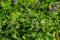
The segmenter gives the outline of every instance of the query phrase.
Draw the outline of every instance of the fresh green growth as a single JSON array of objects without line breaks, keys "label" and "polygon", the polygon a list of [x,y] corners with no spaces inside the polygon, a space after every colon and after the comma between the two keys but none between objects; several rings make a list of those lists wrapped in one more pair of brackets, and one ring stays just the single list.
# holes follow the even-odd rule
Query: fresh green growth
[{"label": "fresh green growth", "polygon": [[59,1],[55,0],[0,0],[0,40],[60,40],[60,0]]}]

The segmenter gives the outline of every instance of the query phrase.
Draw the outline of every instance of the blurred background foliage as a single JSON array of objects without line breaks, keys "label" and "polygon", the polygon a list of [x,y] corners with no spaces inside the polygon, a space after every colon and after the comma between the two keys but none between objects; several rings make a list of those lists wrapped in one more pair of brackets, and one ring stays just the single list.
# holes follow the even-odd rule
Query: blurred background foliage
[{"label": "blurred background foliage", "polygon": [[0,0],[0,40],[60,40],[60,0]]}]

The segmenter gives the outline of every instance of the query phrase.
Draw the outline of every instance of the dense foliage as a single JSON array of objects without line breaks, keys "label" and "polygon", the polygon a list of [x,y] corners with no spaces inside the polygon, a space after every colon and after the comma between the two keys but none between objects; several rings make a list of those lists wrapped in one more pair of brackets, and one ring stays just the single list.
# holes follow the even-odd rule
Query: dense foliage
[{"label": "dense foliage", "polygon": [[60,40],[60,0],[0,0],[0,40]]}]

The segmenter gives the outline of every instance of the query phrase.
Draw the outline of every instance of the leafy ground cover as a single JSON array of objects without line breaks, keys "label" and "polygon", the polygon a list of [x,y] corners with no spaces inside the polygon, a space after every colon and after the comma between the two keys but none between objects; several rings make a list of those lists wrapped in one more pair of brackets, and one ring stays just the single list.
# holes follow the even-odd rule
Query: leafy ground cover
[{"label": "leafy ground cover", "polygon": [[60,40],[60,0],[0,0],[0,40]]}]

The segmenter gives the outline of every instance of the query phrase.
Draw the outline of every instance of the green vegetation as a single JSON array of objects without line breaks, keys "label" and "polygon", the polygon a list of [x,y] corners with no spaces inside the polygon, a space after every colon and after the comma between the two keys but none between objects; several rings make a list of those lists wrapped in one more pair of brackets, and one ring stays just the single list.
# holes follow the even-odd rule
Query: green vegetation
[{"label": "green vegetation", "polygon": [[55,0],[0,0],[0,40],[60,40],[60,1],[58,0],[59,1]]}]

